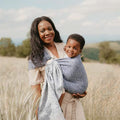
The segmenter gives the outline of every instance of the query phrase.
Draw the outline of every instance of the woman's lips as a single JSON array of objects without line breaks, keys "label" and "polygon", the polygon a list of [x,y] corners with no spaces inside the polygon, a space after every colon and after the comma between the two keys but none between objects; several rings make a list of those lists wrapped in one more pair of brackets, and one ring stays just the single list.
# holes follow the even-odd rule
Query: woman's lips
[{"label": "woman's lips", "polygon": [[47,40],[49,40],[53,39],[53,36],[49,36],[44,38]]}]

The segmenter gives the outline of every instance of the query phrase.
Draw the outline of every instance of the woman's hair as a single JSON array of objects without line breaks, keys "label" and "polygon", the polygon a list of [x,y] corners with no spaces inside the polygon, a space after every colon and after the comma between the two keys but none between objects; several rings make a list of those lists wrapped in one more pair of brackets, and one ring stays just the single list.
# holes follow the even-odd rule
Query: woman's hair
[{"label": "woman's hair", "polygon": [[55,26],[53,22],[49,17],[43,16],[41,17],[39,17],[35,19],[34,20],[32,23],[30,33],[31,37],[30,41],[31,45],[31,51],[30,58],[33,62],[34,64],[33,58],[40,58],[40,60],[42,60],[44,56],[44,43],[41,39],[39,35],[38,29],[38,25],[41,21],[45,21],[49,22],[52,26],[55,33],[54,42],[60,42],[58,43],[62,42],[60,35]]},{"label": "woman's hair", "polygon": [[72,34],[68,36],[67,41],[70,39],[73,39],[80,43],[80,49],[82,50],[85,44],[85,40],[81,35],[77,34]]}]

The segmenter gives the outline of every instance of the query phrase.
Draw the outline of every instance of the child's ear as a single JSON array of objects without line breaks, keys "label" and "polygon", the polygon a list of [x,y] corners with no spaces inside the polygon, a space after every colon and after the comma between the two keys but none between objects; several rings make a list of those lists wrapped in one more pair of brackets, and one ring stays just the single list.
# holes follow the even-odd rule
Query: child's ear
[{"label": "child's ear", "polygon": [[82,50],[80,48],[80,53],[82,53]]}]

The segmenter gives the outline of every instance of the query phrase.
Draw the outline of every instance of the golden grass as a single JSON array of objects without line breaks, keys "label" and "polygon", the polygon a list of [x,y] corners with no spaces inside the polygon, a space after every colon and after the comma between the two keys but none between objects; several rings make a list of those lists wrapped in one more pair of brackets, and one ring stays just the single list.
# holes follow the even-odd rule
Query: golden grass
[{"label": "golden grass", "polygon": [[35,118],[33,110],[34,110],[33,105],[33,101],[30,96],[32,92],[29,86],[28,80],[27,69],[27,60],[25,59],[21,59],[5,57],[0,57],[0,120],[35,120]]},{"label": "golden grass", "polygon": [[86,63],[84,64],[87,72],[89,83],[88,90],[88,95],[84,98],[82,100],[84,107],[85,112],[87,119],[88,120],[120,120],[120,66],[114,65],[103,64],[97,63]]},{"label": "golden grass", "polygon": [[[31,97],[32,96],[32,92],[29,85],[27,65],[27,59],[14,58],[4,57],[0,57],[0,120],[35,120],[34,109],[33,105],[34,101]],[[89,83],[88,89],[88,93],[86,97],[82,99],[81,100],[83,104],[85,113],[87,120],[120,120],[120,66],[115,65],[111,65],[96,63],[84,63],[87,72]]]}]

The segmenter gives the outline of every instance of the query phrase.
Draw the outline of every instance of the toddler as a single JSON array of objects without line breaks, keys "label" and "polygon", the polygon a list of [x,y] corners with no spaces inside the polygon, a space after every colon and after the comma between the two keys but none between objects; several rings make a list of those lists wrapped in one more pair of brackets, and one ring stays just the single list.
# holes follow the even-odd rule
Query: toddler
[{"label": "toddler", "polygon": [[66,53],[67,57],[65,58],[55,60],[58,62],[59,66],[60,65],[63,76],[64,89],[70,93],[79,93],[81,94],[85,92],[87,88],[88,84],[87,76],[83,65],[81,59],[80,53],[81,53],[84,46],[85,42],[84,38],[81,35],[77,34],[72,34],[68,37],[67,42],[64,49]]}]

